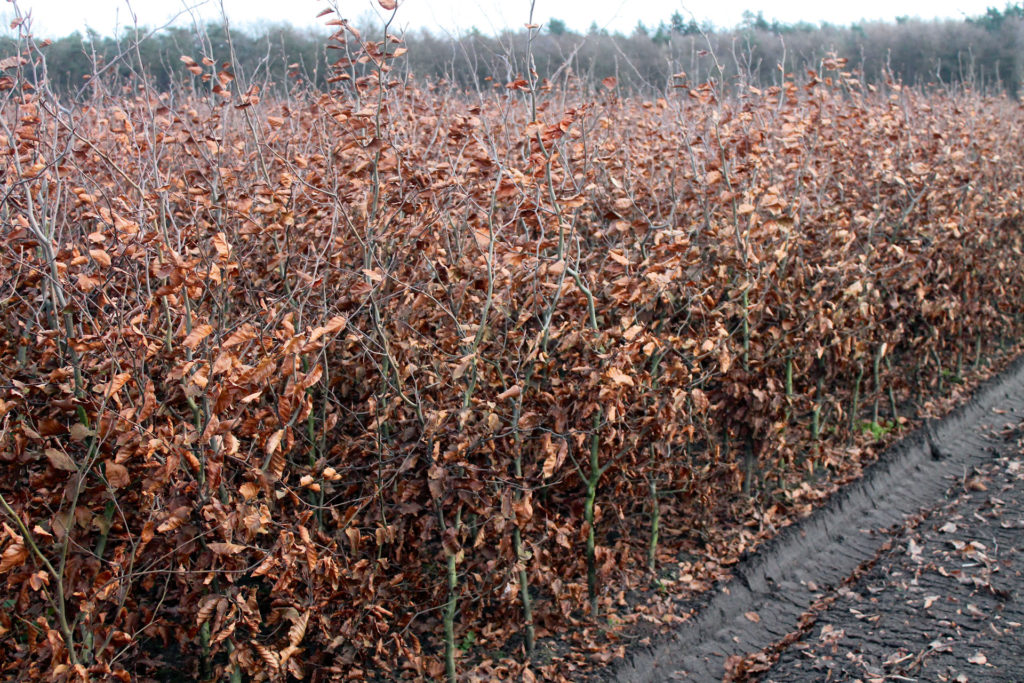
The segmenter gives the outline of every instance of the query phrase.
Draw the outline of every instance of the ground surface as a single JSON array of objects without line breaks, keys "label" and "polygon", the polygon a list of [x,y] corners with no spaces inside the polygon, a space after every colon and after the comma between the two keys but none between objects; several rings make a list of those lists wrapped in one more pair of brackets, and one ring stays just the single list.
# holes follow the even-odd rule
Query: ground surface
[{"label": "ground surface", "polygon": [[777,664],[762,678],[766,681],[881,681],[885,680],[970,681],[1024,681],[1024,462],[1017,428],[991,435],[995,451],[988,462],[979,463],[951,486],[948,499],[915,525],[913,520],[897,540],[857,582],[838,588],[835,601],[822,611],[802,639],[784,650]]},{"label": "ground surface", "polygon": [[897,444],[857,482],[837,494],[818,512],[787,530],[734,570],[735,579],[724,585],[672,637],[633,655],[612,677],[620,681],[719,680],[811,681],[1024,681],[1024,403],[1024,362],[1020,361],[979,389],[969,403]]}]

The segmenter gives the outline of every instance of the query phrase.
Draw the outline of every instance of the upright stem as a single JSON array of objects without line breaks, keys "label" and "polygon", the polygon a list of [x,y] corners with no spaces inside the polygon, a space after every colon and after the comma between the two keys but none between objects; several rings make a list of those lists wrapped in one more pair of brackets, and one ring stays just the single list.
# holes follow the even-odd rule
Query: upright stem
[{"label": "upright stem", "polygon": [[[515,562],[518,569],[518,576],[525,628],[525,634],[527,658],[531,660],[534,654],[536,637],[532,609],[532,600],[530,595],[528,573],[526,567],[526,563],[529,558],[523,547],[521,531],[517,520],[513,530],[513,548],[516,558]],[[514,472],[517,482],[522,481],[522,439],[517,427],[515,438],[515,444]],[[513,415],[513,424],[518,425],[521,412],[522,394],[516,400]],[[532,371],[528,373],[523,385],[529,386]],[[517,488],[515,493],[518,502],[522,495],[521,491]]]},{"label": "upright stem", "polygon": [[[447,563],[448,597],[443,617],[445,640],[445,655],[446,677],[449,683],[456,683],[457,679],[455,656],[455,640],[454,627],[457,604],[458,577],[457,572],[457,552],[446,551]],[[454,527],[457,533],[461,523],[461,507],[456,513]]]},{"label": "upright stem", "polygon": [[818,441],[820,437],[821,423],[821,415],[823,403],[823,375],[819,374],[817,381],[815,400],[815,406],[812,415],[811,436],[813,441]]},{"label": "upright stem", "polygon": [[791,416],[791,410],[790,403],[793,397],[793,366],[792,357],[790,356],[786,358],[785,373],[785,389],[787,401],[786,416],[786,421],[788,422]]},{"label": "upright stem", "polygon": [[[67,606],[65,600],[63,565],[59,572],[41,551],[30,531],[4,497],[0,494],[0,505],[16,525],[22,536],[24,542],[47,570],[53,580],[56,594],[55,598],[51,601],[57,615],[61,633],[64,639],[70,662],[74,667],[80,663],[72,629],[67,619]],[[70,533],[69,529],[64,533]]]},{"label": "upright stem", "polygon": [[749,317],[749,288],[745,287],[742,294],[743,314],[743,325],[742,330],[743,336],[742,340],[743,348],[743,362],[744,370],[749,372],[749,356],[750,340]]},{"label": "upright stem", "polygon": [[750,495],[754,489],[754,480],[757,475],[754,442],[753,436],[749,433],[745,439],[744,452],[744,476],[742,488],[744,495]]},{"label": "upright stem", "polygon": [[587,484],[586,498],[584,512],[584,520],[587,527],[586,554],[588,589],[588,594],[591,601],[592,613],[596,617],[598,610],[598,582],[596,562],[595,523],[595,505],[598,482],[602,472],[599,465],[600,431],[601,412],[599,408],[594,413],[590,455],[590,469]]},{"label": "upright stem", "polygon": [[[757,473],[753,430],[748,426],[744,455],[744,473],[743,490],[746,495],[750,494],[753,489],[753,483]],[[749,374],[750,370],[749,355],[750,340],[749,317],[749,287],[745,285],[742,295],[743,312],[742,335],[743,354],[742,359],[744,371]]]},{"label": "upright stem", "polygon": [[519,567],[518,576],[525,628],[525,634],[527,658],[532,660],[535,650],[536,636],[532,610],[532,601],[529,589],[528,575],[525,564],[528,558],[523,548],[520,529],[517,525],[513,530],[513,541]]},{"label": "upright stem", "polygon": [[873,410],[873,421],[875,425],[879,425],[879,405],[881,389],[880,370],[881,361],[884,347],[880,347],[874,358],[873,367],[873,378],[874,386],[873,391],[875,395]]},{"label": "upright stem", "polygon": [[[660,505],[658,495],[657,479],[653,474],[649,474],[648,481],[651,504],[651,522],[647,561],[648,569],[654,578],[657,567],[657,559],[656,555],[660,532]],[[653,444],[650,448],[652,462],[654,458]]]},{"label": "upright stem", "polygon": [[858,373],[853,390],[850,414],[849,419],[849,440],[851,444],[855,436],[855,432],[857,424],[856,420],[859,410],[860,390],[864,372],[863,366],[859,366]]},{"label": "upright stem", "polygon": [[[893,422],[898,426],[899,424],[899,413],[894,390],[891,382],[888,387],[888,393]],[[887,370],[891,372],[891,362],[888,357],[885,359]]]}]

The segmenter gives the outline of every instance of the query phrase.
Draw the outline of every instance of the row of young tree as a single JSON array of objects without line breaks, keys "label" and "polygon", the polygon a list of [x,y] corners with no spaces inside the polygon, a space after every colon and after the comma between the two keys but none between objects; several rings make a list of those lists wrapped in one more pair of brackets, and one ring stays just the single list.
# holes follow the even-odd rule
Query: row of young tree
[{"label": "row of young tree", "polygon": [[[416,76],[466,89],[503,88],[529,69],[527,54],[540,79],[578,79],[592,88],[611,76],[624,91],[653,92],[713,80],[727,84],[775,85],[787,74],[814,70],[829,53],[843,57],[868,83],[890,80],[926,87],[961,85],[1018,95],[1024,81],[1024,2],[964,20],[926,21],[902,17],[894,23],[867,22],[846,26],[778,23],[747,11],[741,25],[725,31],[676,14],[655,28],[638,25],[630,35],[602,31],[595,25],[586,33],[571,32],[563,21],[553,20],[542,26],[488,35],[475,30],[458,37],[433,34],[423,29],[404,36],[407,55],[402,67]],[[327,49],[327,33],[283,25],[252,31],[212,24],[203,29],[173,27],[158,31],[132,28],[115,37],[77,33],[52,41],[47,48],[48,79],[59,91],[73,95],[82,92],[96,72],[145,73],[160,90],[191,76],[179,55],[201,53],[219,62],[230,62],[264,87],[282,91],[299,82],[324,88],[340,55]],[[368,37],[379,37],[384,27],[366,24],[358,28]],[[15,50],[13,41],[0,39],[0,54],[9,55]]]}]

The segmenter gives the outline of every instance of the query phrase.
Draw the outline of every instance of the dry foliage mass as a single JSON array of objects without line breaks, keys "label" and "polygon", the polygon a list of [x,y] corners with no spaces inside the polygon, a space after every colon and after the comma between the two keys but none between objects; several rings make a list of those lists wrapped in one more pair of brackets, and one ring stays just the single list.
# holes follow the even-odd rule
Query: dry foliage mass
[{"label": "dry foliage mass", "polygon": [[[876,433],[916,416],[914,401],[947,390],[975,362],[1021,332],[1024,112],[1016,102],[974,94],[864,87],[834,59],[818,73],[763,90],[743,85],[728,97],[710,83],[647,100],[619,97],[612,82],[599,93],[550,88],[527,77],[475,96],[391,77],[398,39],[368,44],[336,21],[343,54],[332,91],[261,102],[258,88],[199,55],[186,61],[196,80],[171,93],[96,85],[89,101],[67,109],[43,87],[38,51],[2,61],[0,252],[0,491],[4,507],[0,543],[0,671],[33,678],[202,676],[427,678],[457,671],[482,678],[571,676],[622,651],[606,617],[631,620],[622,592],[659,577],[675,592],[706,587],[755,544],[873,456]],[[525,668],[551,635],[577,634]]]}]

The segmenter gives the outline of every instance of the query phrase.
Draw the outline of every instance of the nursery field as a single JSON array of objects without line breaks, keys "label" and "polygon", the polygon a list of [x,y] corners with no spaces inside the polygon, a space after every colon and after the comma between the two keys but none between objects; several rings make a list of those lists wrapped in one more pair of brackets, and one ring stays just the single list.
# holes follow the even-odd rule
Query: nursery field
[{"label": "nursery field", "polygon": [[396,75],[401,41],[368,42],[337,21],[335,90],[272,96],[202,53],[182,56],[191,78],[169,93],[100,78],[71,105],[47,90],[39,47],[0,62],[0,678],[210,680],[359,679],[575,680],[687,617],[678,602],[728,577],[731,565],[862,471],[886,444],[924,416],[938,414],[1024,334],[1024,106],[1001,95],[865,84],[837,58],[772,85],[686,83],[650,99],[624,94],[610,78],[599,91],[524,76],[477,94]]}]

